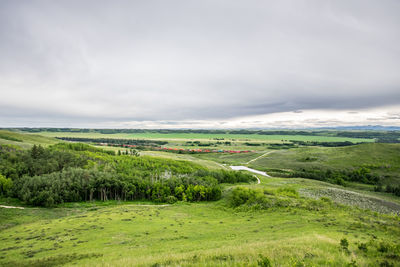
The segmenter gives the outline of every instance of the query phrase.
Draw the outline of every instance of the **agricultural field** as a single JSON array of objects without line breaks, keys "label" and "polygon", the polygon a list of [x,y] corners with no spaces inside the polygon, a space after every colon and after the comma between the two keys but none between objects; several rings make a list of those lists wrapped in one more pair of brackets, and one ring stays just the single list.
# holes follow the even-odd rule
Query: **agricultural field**
[{"label": "agricultural field", "polygon": [[[367,143],[340,147],[302,146],[272,148],[266,145],[259,146],[247,153],[176,153],[143,149],[138,151],[118,147],[98,146],[58,140],[48,134],[1,131],[0,170],[2,187],[0,201],[0,266],[400,266],[400,197],[393,193],[375,189],[378,184],[371,183],[379,176],[384,187],[389,182],[394,186],[400,179],[397,175],[400,164],[400,144]],[[374,174],[354,177],[341,172],[346,184],[338,184],[331,180],[289,176],[289,173],[302,174],[300,170],[352,170],[366,167]],[[265,171],[274,177],[269,177],[230,170],[229,165],[241,165]],[[167,140],[169,146],[184,147],[193,139]],[[122,134],[94,134],[105,136],[128,138]],[[251,149],[242,141],[232,141],[241,143],[243,149]],[[146,136],[147,140],[155,140],[155,136]],[[202,143],[216,140],[201,139]],[[94,133],[70,133],[80,135]]]}]

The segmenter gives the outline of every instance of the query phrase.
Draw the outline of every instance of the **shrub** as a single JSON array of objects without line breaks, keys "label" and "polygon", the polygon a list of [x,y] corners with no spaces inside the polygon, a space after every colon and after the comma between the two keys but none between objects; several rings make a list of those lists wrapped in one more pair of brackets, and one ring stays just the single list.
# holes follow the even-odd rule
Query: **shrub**
[{"label": "shrub", "polygon": [[391,263],[386,260],[385,260],[383,261],[378,265],[381,267],[392,267],[395,265]]},{"label": "shrub", "polygon": [[348,246],[349,244],[347,239],[345,238],[344,238],[340,240],[340,245],[341,249],[346,250],[344,251],[348,251]]},{"label": "shrub", "polygon": [[176,197],[171,195],[172,196],[168,196],[165,198],[165,202],[169,203],[167,204],[172,204],[176,202],[177,202],[177,198]]},{"label": "shrub", "polygon": [[386,243],[381,242],[378,247],[377,250],[382,253],[385,253],[389,251],[389,247],[390,245]]},{"label": "shrub", "polygon": [[286,196],[290,197],[299,198],[299,194],[298,193],[295,189],[286,187],[282,187],[284,188],[279,188],[277,191],[279,195]]},{"label": "shrub", "polygon": [[291,189],[283,188],[278,194],[278,191],[256,189],[252,189],[241,187],[236,187],[227,195],[227,199],[228,205],[235,208],[239,207],[243,209],[259,210],[263,209],[267,209],[275,207],[281,207],[298,206],[305,201],[297,198],[298,194],[295,190]]},{"label": "shrub", "polygon": [[368,251],[367,246],[367,244],[365,243],[361,243],[359,244],[358,245],[358,249],[362,251],[367,252]]},{"label": "shrub", "polygon": [[260,254],[259,256],[259,260],[257,261],[258,265],[258,266],[267,267],[272,267],[272,265],[269,259],[266,257]]}]

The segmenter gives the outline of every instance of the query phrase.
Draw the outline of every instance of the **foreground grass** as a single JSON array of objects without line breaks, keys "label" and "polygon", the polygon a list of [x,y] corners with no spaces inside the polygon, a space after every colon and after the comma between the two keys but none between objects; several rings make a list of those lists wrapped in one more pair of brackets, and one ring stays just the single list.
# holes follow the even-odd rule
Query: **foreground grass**
[{"label": "foreground grass", "polygon": [[[63,265],[104,266],[244,266],[256,266],[263,257],[269,258],[274,265],[286,266],[299,264],[341,266],[354,262],[362,266],[376,266],[383,263],[399,264],[399,255],[394,252],[399,243],[400,229],[400,218],[334,205],[313,209],[288,207],[257,211],[242,211],[228,208],[223,200],[215,203],[180,203],[166,206],[148,205],[141,203],[132,203],[120,204],[114,203],[91,203],[73,204],[51,209],[27,208],[23,210],[9,209],[0,209],[1,216],[0,249],[1,253],[0,266],[56,266]],[[339,243],[345,237],[349,242],[348,250],[341,249]],[[360,243],[366,244],[367,251],[358,249]],[[385,248],[380,250],[382,244]]]}]

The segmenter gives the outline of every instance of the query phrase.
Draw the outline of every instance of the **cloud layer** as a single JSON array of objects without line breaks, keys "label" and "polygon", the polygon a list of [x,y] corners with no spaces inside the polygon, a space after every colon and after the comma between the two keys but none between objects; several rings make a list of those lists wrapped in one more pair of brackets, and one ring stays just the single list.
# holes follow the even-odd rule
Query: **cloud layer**
[{"label": "cloud layer", "polygon": [[[163,125],[163,121],[175,123],[193,121],[236,121],[243,117],[271,116],[299,110],[311,110],[315,111],[340,112],[367,110],[379,110],[387,115],[400,107],[400,3],[396,1],[193,1],[189,0],[171,1],[42,1],[0,1],[0,122],[1,126],[17,125],[78,126],[89,124],[100,127],[110,124],[120,127],[129,122],[133,125]],[[390,121],[396,125],[400,124],[399,119]]]}]

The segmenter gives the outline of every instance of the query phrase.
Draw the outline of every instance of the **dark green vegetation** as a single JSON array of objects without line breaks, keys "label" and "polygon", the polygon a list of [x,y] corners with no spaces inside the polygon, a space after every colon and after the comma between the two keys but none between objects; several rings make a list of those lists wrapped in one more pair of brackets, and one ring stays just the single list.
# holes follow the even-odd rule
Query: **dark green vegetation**
[{"label": "dark green vegetation", "polygon": [[117,156],[111,151],[107,151],[79,143],[74,144],[59,144],[46,148],[35,145],[31,150],[21,150],[11,146],[0,146],[0,173],[7,177],[11,178],[13,186],[5,190],[7,194],[18,198],[29,204],[43,206],[50,206],[65,202],[101,200],[149,200],[172,203],[178,200],[187,201],[218,200],[222,194],[219,184],[224,183],[250,182],[256,180],[253,176],[243,173],[223,170],[217,171],[209,171],[196,164],[187,162],[147,157],[138,157],[125,155]]},{"label": "dark green vegetation", "polygon": [[[354,145],[358,140],[351,140],[351,145],[340,147],[335,144],[324,145],[318,142],[348,142],[336,132],[329,137],[295,131],[292,135],[285,131],[285,137],[279,140],[258,139],[263,136],[278,138],[275,136],[242,132],[225,134],[209,132],[140,132],[146,141],[160,141],[171,147],[181,148],[190,147],[225,146],[240,150],[253,150],[253,152],[233,154],[225,153],[181,154],[142,150],[134,153],[130,150],[119,156],[117,147],[95,147],[85,144],[64,142],[30,133],[25,134],[4,131],[0,152],[0,205],[22,207],[26,209],[0,207],[0,266],[270,266],[400,266],[400,199],[396,195],[400,182],[400,145],[376,143]],[[46,136],[67,136],[72,137],[126,139],[131,133],[110,130],[100,133],[96,130],[61,132],[47,130]],[[223,164],[246,165],[277,177],[258,176],[262,183],[256,184],[253,174],[229,171]],[[205,139],[185,139],[185,135],[200,137]]]}]

